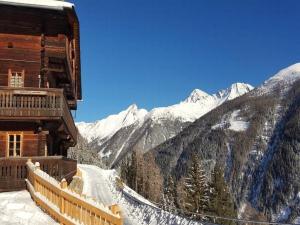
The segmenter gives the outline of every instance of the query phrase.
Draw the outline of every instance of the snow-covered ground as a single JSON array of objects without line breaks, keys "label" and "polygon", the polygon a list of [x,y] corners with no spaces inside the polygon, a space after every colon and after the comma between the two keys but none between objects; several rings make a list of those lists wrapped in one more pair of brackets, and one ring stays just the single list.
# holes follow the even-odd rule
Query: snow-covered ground
[{"label": "snow-covered ground", "polygon": [[249,126],[249,122],[245,121],[239,116],[240,110],[234,110],[229,117],[226,115],[223,117],[221,122],[212,126],[211,128],[214,129],[226,129],[224,128],[238,132],[241,132],[247,130]]},{"label": "snow-covered ground", "polygon": [[115,185],[116,172],[113,170],[105,170],[95,166],[87,165],[79,165],[79,168],[83,171],[84,186],[83,193],[96,199],[106,205],[118,204],[121,208],[124,221],[124,225],[191,225],[202,224],[193,221],[189,221],[181,217],[171,214],[160,209],[129,188],[125,186],[123,191],[117,189]]},{"label": "snow-covered ground", "polygon": [[31,198],[28,191],[20,191],[18,192],[12,192],[0,193],[0,224],[3,225],[59,225],[52,218],[41,210],[34,202]]}]

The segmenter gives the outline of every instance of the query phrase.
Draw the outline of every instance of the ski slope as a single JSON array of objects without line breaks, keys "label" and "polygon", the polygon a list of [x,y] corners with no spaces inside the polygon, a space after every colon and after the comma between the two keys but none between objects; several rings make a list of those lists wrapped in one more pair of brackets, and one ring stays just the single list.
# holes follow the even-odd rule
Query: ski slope
[{"label": "ski slope", "polygon": [[193,221],[188,220],[184,218],[177,216],[167,212],[160,209],[126,186],[123,191],[117,189],[115,185],[116,172],[113,170],[105,170],[95,166],[87,165],[78,165],[81,170],[83,174],[84,184],[83,193],[96,199],[106,205],[118,204],[121,208],[122,212],[122,216],[124,219],[124,225],[194,225],[200,225],[201,223]]}]

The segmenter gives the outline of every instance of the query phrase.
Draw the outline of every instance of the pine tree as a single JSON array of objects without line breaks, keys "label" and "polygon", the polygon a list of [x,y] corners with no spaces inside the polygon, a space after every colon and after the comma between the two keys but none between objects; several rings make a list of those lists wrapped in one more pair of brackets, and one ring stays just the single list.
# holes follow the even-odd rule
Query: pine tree
[{"label": "pine tree", "polygon": [[160,170],[155,161],[153,154],[148,154],[146,158],[140,151],[133,151],[131,157],[131,162],[129,163],[125,161],[121,165],[121,175],[122,179],[126,182],[128,186],[141,195],[150,200],[156,202],[161,202],[161,195],[163,188],[162,189],[163,183],[163,179],[161,175]]},{"label": "pine tree", "polygon": [[197,219],[200,219],[200,217],[192,213],[204,213],[208,206],[209,198],[209,191],[208,180],[203,169],[202,168],[200,160],[196,154],[192,155],[191,165],[188,170],[187,175],[183,181],[183,186],[184,198],[182,203],[185,211],[190,212],[190,216]]},{"label": "pine tree", "polygon": [[[216,165],[212,174],[212,178],[210,184],[210,198],[209,205],[207,211],[211,214],[217,216],[219,216],[231,218],[236,218],[236,212],[232,198],[228,188],[225,182],[224,175],[220,167]],[[235,222],[227,220],[219,219],[217,219],[211,222],[227,225],[231,225],[235,224]]]},{"label": "pine tree", "polygon": [[138,171],[137,164],[137,152],[135,151],[133,151],[131,156],[131,160],[130,165],[127,172],[127,179],[126,179],[128,183],[127,183],[129,187],[133,189],[133,190],[137,190],[137,169]]},{"label": "pine tree", "polygon": [[155,158],[153,154],[150,153],[143,157],[144,163],[144,171],[143,180],[144,192],[142,195],[151,201],[153,201],[157,203],[159,203],[163,200],[161,198],[161,194],[163,191],[163,179],[160,170],[155,161]]},{"label": "pine tree", "polygon": [[172,213],[173,214],[177,214],[176,203],[177,195],[176,186],[172,177],[172,176],[169,175],[167,179],[166,178],[166,182],[163,195],[163,209],[167,211]]},{"label": "pine tree", "polygon": [[120,176],[123,182],[127,183],[128,185],[129,171],[130,163],[128,157],[127,157],[123,160],[122,161],[120,167]]}]

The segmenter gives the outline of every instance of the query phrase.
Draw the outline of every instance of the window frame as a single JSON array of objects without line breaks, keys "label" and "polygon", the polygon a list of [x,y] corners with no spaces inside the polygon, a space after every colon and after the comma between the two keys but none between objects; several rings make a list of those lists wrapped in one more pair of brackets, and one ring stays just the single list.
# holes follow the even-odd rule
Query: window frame
[{"label": "window frame", "polygon": [[[7,132],[7,146],[6,157],[11,158],[22,157],[23,155],[23,132]],[[18,155],[16,154],[17,150],[16,146],[17,144],[17,136],[20,136],[20,154]],[[12,139],[14,139],[12,143],[13,143],[13,155],[10,155],[10,142],[11,144],[10,138],[11,136],[15,137]]]},{"label": "window frame", "polygon": [[[23,88],[25,85],[25,70],[23,69],[22,71],[18,71],[10,69],[9,68],[8,75],[8,87],[17,88]],[[21,74],[22,84],[22,86],[13,86],[12,83],[12,78],[14,73],[19,74]]]}]

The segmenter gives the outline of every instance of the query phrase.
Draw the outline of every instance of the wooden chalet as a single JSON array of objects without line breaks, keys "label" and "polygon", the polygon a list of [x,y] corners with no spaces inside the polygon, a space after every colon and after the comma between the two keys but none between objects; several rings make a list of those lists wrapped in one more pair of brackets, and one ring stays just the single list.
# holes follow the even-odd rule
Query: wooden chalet
[{"label": "wooden chalet", "polygon": [[[77,101],[82,99],[81,84],[79,31],[79,22],[73,5],[69,2],[49,0],[0,0],[0,189],[23,186],[22,178],[27,175],[25,163],[27,158],[38,159],[42,163],[41,167],[52,175],[61,175],[68,174],[76,169],[76,162],[66,159],[68,148],[76,145],[77,137],[77,131],[71,111],[77,109]],[[19,185],[11,184],[13,179],[19,180]]]}]

